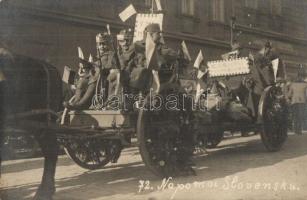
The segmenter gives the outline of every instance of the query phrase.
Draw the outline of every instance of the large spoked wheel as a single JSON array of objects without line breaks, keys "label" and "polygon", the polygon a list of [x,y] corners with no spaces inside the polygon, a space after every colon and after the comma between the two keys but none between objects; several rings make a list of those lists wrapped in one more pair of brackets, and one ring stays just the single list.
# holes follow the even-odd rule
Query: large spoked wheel
[{"label": "large spoked wheel", "polygon": [[268,151],[277,151],[281,148],[285,141],[287,137],[287,129],[288,111],[286,102],[283,96],[280,88],[273,86],[266,88],[261,98],[259,106],[260,116],[262,118],[263,128],[262,126],[261,137],[262,141]]},{"label": "large spoked wheel", "polygon": [[[190,159],[193,155],[194,147],[194,143],[193,136],[186,122],[187,118],[187,112],[182,110],[169,110],[164,108],[164,105],[161,105],[162,110],[140,109],[138,117],[137,128],[137,133],[140,153],[143,161],[148,169],[156,175],[160,177],[181,176],[195,174],[191,166],[193,164]],[[147,97],[145,104],[148,106],[150,99]],[[162,94],[171,94],[169,91]]]},{"label": "large spoked wheel", "polygon": [[74,162],[81,167],[87,169],[93,170],[98,169],[104,166],[109,162],[111,158],[111,154],[109,149],[108,146],[105,141],[101,140],[93,139],[75,139],[71,140],[65,144],[65,151]]}]

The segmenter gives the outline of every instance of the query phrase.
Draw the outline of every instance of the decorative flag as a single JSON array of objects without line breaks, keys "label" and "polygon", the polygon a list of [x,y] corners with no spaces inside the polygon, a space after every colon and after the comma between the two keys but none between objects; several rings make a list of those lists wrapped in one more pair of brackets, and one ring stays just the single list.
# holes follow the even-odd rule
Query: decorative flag
[{"label": "decorative flag", "polygon": [[7,80],[6,79],[6,78],[3,72],[2,71],[1,69],[0,71],[0,82]]},{"label": "decorative flag", "polygon": [[133,5],[131,3],[128,7],[119,14],[120,19],[124,22],[133,15],[137,13]]},{"label": "decorative flag", "polygon": [[91,54],[90,53],[88,61],[91,63],[93,63],[93,58]]},{"label": "decorative flag", "polygon": [[63,82],[67,83],[68,84],[74,84],[74,81],[76,73],[72,70],[71,69],[70,67],[66,66],[64,68],[63,76],[62,78]]},{"label": "decorative flag", "polygon": [[200,79],[207,73],[207,70],[204,72],[200,70],[198,70],[197,78]]},{"label": "decorative flag", "polygon": [[153,40],[150,34],[151,33],[147,33],[146,42],[145,51],[146,57],[146,61],[147,67],[148,69],[150,64],[155,51],[155,47],[156,45]]},{"label": "decorative flag", "polygon": [[185,58],[187,58],[190,62],[192,60],[190,54],[186,45],[185,41],[183,40],[181,44],[182,50],[184,54]]},{"label": "decorative flag", "polygon": [[78,56],[80,59],[84,59],[84,55],[82,50],[81,47],[77,47],[78,49]]},{"label": "decorative flag", "polygon": [[202,51],[203,50],[200,50],[198,55],[195,61],[194,66],[195,68],[199,69],[201,63],[204,59],[204,57]]},{"label": "decorative flag", "polygon": [[111,35],[110,26],[108,23],[106,26],[108,35]]},{"label": "decorative flag", "polygon": [[272,65],[274,74],[274,80],[276,81],[277,74],[279,63],[279,59],[277,59],[279,58],[275,59],[272,61]]},{"label": "decorative flag", "polygon": [[160,0],[155,0],[156,6],[157,6],[157,10],[160,11],[162,10],[162,8]]}]

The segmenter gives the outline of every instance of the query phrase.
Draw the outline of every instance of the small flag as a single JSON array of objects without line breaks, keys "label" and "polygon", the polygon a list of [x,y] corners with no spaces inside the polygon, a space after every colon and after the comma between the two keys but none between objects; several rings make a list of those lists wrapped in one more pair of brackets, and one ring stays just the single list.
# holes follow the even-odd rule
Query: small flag
[{"label": "small flag", "polygon": [[93,58],[91,54],[90,53],[88,61],[91,63],[93,63]]},{"label": "small flag", "polygon": [[198,55],[195,61],[194,66],[195,68],[199,69],[200,65],[203,61],[204,59],[203,55],[202,50],[200,50]]},{"label": "small flag", "polygon": [[157,10],[160,11],[162,10],[162,8],[160,0],[155,0],[156,6],[157,6]]},{"label": "small flag", "polygon": [[108,35],[111,35],[110,26],[108,23],[106,26]]},{"label": "small flag", "polygon": [[207,70],[204,72],[200,70],[198,70],[197,78],[200,79],[207,73]]},{"label": "small flag", "polygon": [[190,54],[186,45],[185,41],[182,41],[181,46],[182,46],[182,50],[184,54],[185,58],[187,58],[190,62],[192,60]]},{"label": "small flag", "polygon": [[1,69],[0,71],[0,82],[7,80],[6,79],[6,78],[3,72],[2,71]]},{"label": "small flag", "polygon": [[78,56],[80,59],[84,59],[84,55],[82,50],[81,47],[78,47]]},{"label": "small flag", "polygon": [[146,61],[147,67],[148,69],[151,62],[152,58],[154,54],[156,44],[154,42],[150,34],[151,33],[147,33],[146,42],[145,51],[146,57]]},{"label": "small flag", "polygon": [[124,22],[133,15],[137,13],[133,5],[131,3],[128,7],[119,14],[120,19]]},{"label": "small flag", "polygon": [[74,81],[76,73],[72,70],[71,69],[70,67],[66,66],[64,68],[63,76],[62,78],[63,82],[67,83],[68,84],[72,84],[70,85],[74,84]]},{"label": "small flag", "polygon": [[276,82],[277,73],[279,64],[279,59],[277,59],[279,58],[275,59],[272,61],[272,65],[274,74],[274,78]]}]

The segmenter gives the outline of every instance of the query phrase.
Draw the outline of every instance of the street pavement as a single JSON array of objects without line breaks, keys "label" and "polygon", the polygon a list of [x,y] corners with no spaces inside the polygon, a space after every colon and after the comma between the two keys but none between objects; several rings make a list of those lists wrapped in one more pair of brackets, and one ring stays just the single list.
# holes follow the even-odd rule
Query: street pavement
[{"label": "street pavement", "polygon": [[[196,155],[194,159],[197,176],[192,176],[176,178],[170,177],[163,180],[153,175],[143,164],[137,147],[125,148],[117,164],[109,164],[102,169],[92,171],[83,169],[79,167],[65,155],[59,157],[56,175],[56,184],[57,190],[53,200],[111,200],[116,199],[131,200],[165,200],[169,199],[180,200],[218,200],[223,199],[262,200],[280,199],[291,200],[307,200],[307,131],[302,135],[290,134],[287,141],[280,152],[266,152],[258,134],[248,137],[228,137],[215,149]],[[2,166],[1,189],[2,194],[6,194],[8,200],[31,199],[41,179],[43,162],[42,158],[5,161]]]}]

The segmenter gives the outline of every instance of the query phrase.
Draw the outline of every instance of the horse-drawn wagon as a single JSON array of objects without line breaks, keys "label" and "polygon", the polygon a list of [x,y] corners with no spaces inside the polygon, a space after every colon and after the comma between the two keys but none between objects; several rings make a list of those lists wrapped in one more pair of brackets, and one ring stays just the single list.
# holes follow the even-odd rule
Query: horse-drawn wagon
[{"label": "horse-drawn wagon", "polygon": [[[185,77],[177,74],[178,70],[173,69],[161,74],[161,88],[159,94],[152,95],[150,91],[143,97],[133,102],[134,109],[110,109],[106,107],[102,109],[68,111],[68,116],[64,124],[55,123],[57,119],[62,118],[54,111],[58,111],[61,100],[61,82],[55,68],[43,62],[16,55],[1,55],[1,69],[7,77],[5,81],[1,81],[1,99],[4,103],[1,108],[7,115],[1,115],[2,132],[7,127],[20,127],[33,133],[40,143],[45,159],[44,175],[36,196],[46,196],[51,197],[54,190],[54,176],[57,157],[57,146],[56,137],[65,146],[67,154],[80,166],[89,169],[98,169],[111,161],[116,162],[123,148],[130,145],[131,139],[136,132],[137,142],[143,162],[151,171],[159,176],[173,176],[193,173],[191,159],[195,148],[201,139],[208,147],[214,147],[222,140],[224,131],[258,131],[266,148],[270,151],[279,150],[287,137],[287,108],[280,86],[276,82],[265,87],[253,108],[248,107],[247,101],[254,98],[249,95],[253,92],[248,84],[248,78],[253,76],[257,70],[253,70],[254,64],[243,58],[241,59],[208,63],[208,72],[203,80],[209,89],[203,92],[195,107],[195,95],[188,94],[184,84]],[[39,80],[33,79],[35,73]],[[203,104],[205,109],[200,109]]]}]

